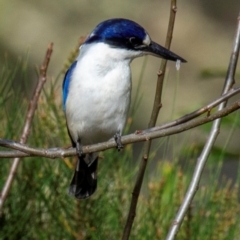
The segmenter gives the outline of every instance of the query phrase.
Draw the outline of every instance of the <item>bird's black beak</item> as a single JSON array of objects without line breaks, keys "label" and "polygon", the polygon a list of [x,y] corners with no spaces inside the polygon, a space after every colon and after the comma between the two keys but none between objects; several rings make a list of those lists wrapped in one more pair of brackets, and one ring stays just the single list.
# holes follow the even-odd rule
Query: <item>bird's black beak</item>
[{"label": "bird's black beak", "polygon": [[182,62],[187,62],[186,60],[172,52],[158,44],[152,41],[151,41],[150,45],[149,45],[144,48],[144,52],[145,52],[152,55],[163,58],[168,60],[175,61],[180,60]]}]

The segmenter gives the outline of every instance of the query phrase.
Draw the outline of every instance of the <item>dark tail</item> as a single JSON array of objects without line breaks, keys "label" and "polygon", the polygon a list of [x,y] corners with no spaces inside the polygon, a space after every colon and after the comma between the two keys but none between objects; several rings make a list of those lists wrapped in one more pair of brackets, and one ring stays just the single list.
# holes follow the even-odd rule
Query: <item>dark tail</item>
[{"label": "dark tail", "polygon": [[[76,169],[72,180],[69,189],[69,194],[76,197],[78,199],[85,199],[90,197],[95,191],[97,187],[97,174],[98,156],[89,154],[87,155],[83,155],[79,157]],[[88,160],[89,164],[84,160]],[[94,157],[94,159],[90,158]]]}]

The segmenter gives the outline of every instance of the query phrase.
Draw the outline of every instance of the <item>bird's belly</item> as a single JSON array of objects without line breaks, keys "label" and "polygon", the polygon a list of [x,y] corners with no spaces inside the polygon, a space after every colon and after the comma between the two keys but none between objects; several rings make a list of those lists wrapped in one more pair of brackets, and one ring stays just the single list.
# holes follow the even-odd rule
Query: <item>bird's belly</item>
[{"label": "bird's belly", "polygon": [[[93,88],[84,88],[82,85],[81,87],[76,95],[72,94],[69,96],[71,96],[67,101],[66,114],[68,127],[72,137],[75,142],[80,138],[83,145],[96,143],[106,141],[114,136],[115,133],[119,131],[121,134],[125,124],[130,103],[130,85],[122,88],[113,88],[109,87],[97,86]],[[77,102],[80,104],[75,104]]]}]

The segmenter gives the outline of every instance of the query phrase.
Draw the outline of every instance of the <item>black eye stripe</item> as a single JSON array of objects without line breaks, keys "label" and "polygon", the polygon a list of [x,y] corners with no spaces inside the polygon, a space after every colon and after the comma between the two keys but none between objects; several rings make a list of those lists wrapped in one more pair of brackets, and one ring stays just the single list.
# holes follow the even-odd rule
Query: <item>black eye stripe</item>
[{"label": "black eye stripe", "polygon": [[139,39],[135,37],[131,37],[130,36],[129,41],[133,46],[138,46],[143,44],[141,39]]}]

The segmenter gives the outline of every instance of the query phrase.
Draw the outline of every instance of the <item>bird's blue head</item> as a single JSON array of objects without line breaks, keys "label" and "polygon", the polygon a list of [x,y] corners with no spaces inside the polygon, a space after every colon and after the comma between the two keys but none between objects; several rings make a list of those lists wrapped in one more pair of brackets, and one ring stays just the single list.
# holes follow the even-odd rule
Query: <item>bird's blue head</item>
[{"label": "bird's blue head", "polygon": [[185,62],[187,61],[165,48],[158,44],[152,41],[149,35],[145,30],[145,29],[138,24],[133,21],[127,19],[118,18],[114,19],[110,19],[98,24],[91,34],[88,37],[85,42],[85,44],[89,44],[94,43],[103,42],[114,48],[120,48],[134,51],[138,51],[143,54],[150,54],[159,57],[174,61],[179,60]]}]

